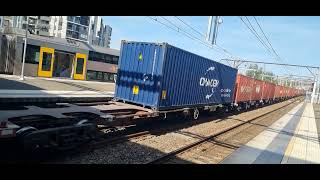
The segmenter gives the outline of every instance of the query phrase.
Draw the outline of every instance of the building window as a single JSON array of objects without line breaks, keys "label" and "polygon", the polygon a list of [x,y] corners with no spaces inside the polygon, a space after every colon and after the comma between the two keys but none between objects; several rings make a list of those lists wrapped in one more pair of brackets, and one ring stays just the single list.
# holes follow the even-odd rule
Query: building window
[{"label": "building window", "polygon": [[80,16],[79,19],[81,21],[78,23],[86,26],[89,26],[90,17],[88,16]]},{"label": "building window", "polygon": [[117,56],[106,54],[101,53],[92,51],[89,51],[89,60],[93,61],[104,62],[102,63],[118,64],[119,57]]},{"label": "building window", "polygon": [[70,30],[72,30],[72,26],[73,27],[71,23],[68,23],[67,25],[67,29]]},{"label": "building window", "polygon": [[114,73],[104,72],[88,70],[86,74],[87,74],[87,80],[97,81],[110,82],[114,82],[114,80],[116,76],[116,74]]},{"label": "building window", "polygon": [[80,17],[75,17],[75,23],[76,23],[80,24]]}]

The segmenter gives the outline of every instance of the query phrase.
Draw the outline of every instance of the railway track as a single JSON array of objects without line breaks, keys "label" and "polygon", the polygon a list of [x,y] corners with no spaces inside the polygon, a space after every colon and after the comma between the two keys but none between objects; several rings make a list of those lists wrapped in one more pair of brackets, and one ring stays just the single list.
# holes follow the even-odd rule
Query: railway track
[{"label": "railway track", "polygon": [[206,137],[202,138],[199,140],[177,149],[161,156],[146,163],[147,164],[157,164],[174,163],[178,163],[182,162],[180,161],[176,158],[177,156],[178,155],[188,151],[192,151],[192,149],[197,147],[205,143],[209,142],[214,143],[214,145],[222,146],[233,149],[236,149],[240,147],[238,147],[218,140],[219,137],[226,134],[238,129],[246,125],[252,126],[254,122],[258,122],[271,116],[275,113],[276,113],[293,104],[293,103],[301,100],[301,98],[296,98],[292,103],[288,103],[278,108],[258,116],[252,118],[248,120],[235,125],[213,134]]},{"label": "railway track", "polygon": [[[150,123],[154,126],[146,131],[147,127],[142,128],[138,128],[133,131],[129,133],[125,133],[124,135],[120,135],[110,138],[101,138],[98,140],[82,146],[78,148],[74,151],[70,151],[65,153],[64,152],[56,154],[48,159],[37,161],[35,162],[46,163],[58,163],[62,161],[67,157],[77,155],[75,154],[87,153],[94,150],[108,146],[127,142],[131,140],[138,139],[145,139],[154,137],[158,135],[164,134],[169,132],[173,132],[184,127],[196,125],[205,122],[214,120],[221,121],[229,118],[230,113],[225,115],[222,117],[217,116],[212,117],[202,118],[192,121],[179,121],[175,122],[174,120],[167,120],[171,123],[165,123],[157,121],[161,123]],[[235,126],[236,127],[231,127],[222,131],[218,133],[207,137],[197,142],[193,143],[188,146],[178,149],[154,161],[149,163],[158,163],[165,159],[170,159],[170,156],[173,157],[178,154],[186,151],[191,148],[213,139],[218,136],[234,129],[250,122],[262,116],[265,116],[266,112],[265,114]],[[289,103],[284,106],[269,112],[268,113],[276,111],[284,107],[289,105]],[[219,143],[222,145],[224,143]]]}]

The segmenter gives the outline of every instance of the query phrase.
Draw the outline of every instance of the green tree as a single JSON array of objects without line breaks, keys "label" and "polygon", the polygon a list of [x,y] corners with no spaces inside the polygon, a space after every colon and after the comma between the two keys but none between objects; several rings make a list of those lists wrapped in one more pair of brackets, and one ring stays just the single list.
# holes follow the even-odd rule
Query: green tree
[{"label": "green tree", "polygon": [[247,71],[246,72],[246,76],[248,76],[259,80],[263,80],[275,83],[277,83],[276,77],[275,79],[274,77],[274,73],[268,71],[264,72],[263,69],[256,64],[250,64]]}]

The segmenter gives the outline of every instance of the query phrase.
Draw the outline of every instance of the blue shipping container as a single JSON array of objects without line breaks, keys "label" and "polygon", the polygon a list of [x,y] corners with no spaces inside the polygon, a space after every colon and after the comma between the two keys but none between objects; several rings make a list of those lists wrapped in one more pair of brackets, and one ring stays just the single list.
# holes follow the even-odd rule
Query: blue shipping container
[{"label": "blue shipping container", "polygon": [[206,58],[202,57],[165,43],[156,43],[136,42],[122,41],[118,69],[115,94],[115,98],[153,108],[160,110],[194,106],[231,103],[233,99],[234,89],[237,73],[237,69],[225,65]]}]

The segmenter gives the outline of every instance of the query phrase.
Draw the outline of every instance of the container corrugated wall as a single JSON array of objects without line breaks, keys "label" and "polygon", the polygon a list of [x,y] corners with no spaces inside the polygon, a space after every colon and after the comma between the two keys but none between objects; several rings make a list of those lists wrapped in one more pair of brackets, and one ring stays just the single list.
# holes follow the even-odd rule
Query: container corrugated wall
[{"label": "container corrugated wall", "polygon": [[262,91],[263,81],[255,79],[254,78],[253,88],[251,100],[254,101],[256,101],[261,100],[262,96]]},{"label": "container corrugated wall", "polygon": [[163,44],[148,43],[140,42],[122,42],[119,61],[117,78],[116,82],[115,97],[123,100],[144,105],[153,107],[157,106],[157,104],[159,97],[160,86],[159,86],[162,75],[162,71],[164,50]]},{"label": "container corrugated wall", "polygon": [[276,85],[272,83],[268,82],[264,82],[263,90],[262,99],[266,100],[267,99],[273,99],[275,91],[275,87]]},{"label": "container corrugated wall", "polygon": [[253,87],[254,79],[240,74],[239,73],[237,77],[237,81],[236,88],[237,86],[235,101],[237,103],[249,101],[251,100],[252,92],[254,88]]},{"label": "container corrugated wall", "polygon": [[166,49],[165,61],[164,62],[162,90],[167,96],[160,99],[160,108],[183,106],[203,105],[208,104],[217,104],[232,103],[232,96],[234,92],[234,85],[236,78],[237,70],[233,68],[183,50],[170,45],[168,45]]},{"label": "container corrugated wall", "polygon": [[160,109],[166,109],[190,106],[231,103],[233,99],[234,87],[237,71],[236,69],[230,67],[194,54],[164,43],[163,44],[136,42],[129,42],[123,41],[121,47],[118,75],[116,85],[116,92],[115,97],[127,101]]},{"label": "container corrugated wall", "polygon": [[238,73],[236,87],[237,87],[236,92],[235,101],[236,103],[252,101],[257,101],[261,100],[272,99],[274,95],[275,91],[275,84],[259,80],[239,74]]},{"label": "container corrugated wall", "polygon": [[284,97],[285,94],[284,87],[279,85],[276,85],[275,92],[275,96],[273,97],[277,98]]}]

